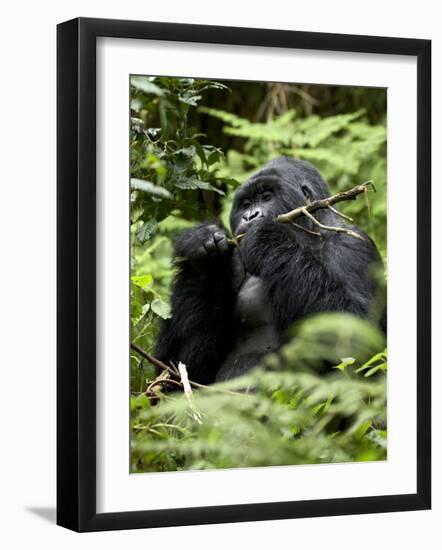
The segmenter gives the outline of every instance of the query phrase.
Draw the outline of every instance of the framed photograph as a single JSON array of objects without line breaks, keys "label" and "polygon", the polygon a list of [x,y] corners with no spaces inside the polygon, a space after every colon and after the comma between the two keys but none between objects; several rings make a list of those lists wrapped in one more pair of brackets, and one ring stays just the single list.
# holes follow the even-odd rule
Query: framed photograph
[{"label": "framed photograph", "polygon": [[430,382],[431,44],[429,40],[81,18],[58,25],[58,242],[57,523],[77,532],[429,509],[431,505]]}]

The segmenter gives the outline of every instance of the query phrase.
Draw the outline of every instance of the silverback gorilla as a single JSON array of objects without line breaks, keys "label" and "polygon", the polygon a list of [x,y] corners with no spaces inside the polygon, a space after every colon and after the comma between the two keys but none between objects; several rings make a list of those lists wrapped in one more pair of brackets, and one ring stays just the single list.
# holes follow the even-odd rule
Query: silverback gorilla
[{"label": "silverback gorilla", "polygon": [[[330,195],[326,184],[317,170],[309,163],[283,157],[271,161],[236,190],[230,218],[233,235],[245,234],[238,248],[228,246],[226,230],[217,223],[202,224],[181,234],[175,242],[175,255],[188,258],[179,268],[172,293],[172,318],[164,322],[157,344],[156,356],[164,362],[184,362],[193,381],[206,384],[235,377],[257,365],[265,354],[277,350],[283,342],[286,329],[294,322],[310,314],[327,311],[345,311],[379,322],[384,329],[385,317],[376,305],[378,294],[373,272],[383,263],[374,242],[360,228],[349,227],[365,238],[360,240],[346,234],[320,230],[320,236],[311,233],[319,230],[306,216],[297,219],[298,227],[273,220],[277,215]],[[344,222],[334,211],[323,209],[314,214],[324,225],[343,226]]]}]

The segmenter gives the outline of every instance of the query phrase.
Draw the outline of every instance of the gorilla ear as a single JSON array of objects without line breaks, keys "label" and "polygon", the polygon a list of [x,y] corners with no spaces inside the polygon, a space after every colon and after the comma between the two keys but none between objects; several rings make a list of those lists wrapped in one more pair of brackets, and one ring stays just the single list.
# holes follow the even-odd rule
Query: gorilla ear
[{"label": "gorilla ear", "polygon": [[302,184],[301,186],[301,190],[307,202],[311,202],[313,195],[311,190],[306,184]]}]

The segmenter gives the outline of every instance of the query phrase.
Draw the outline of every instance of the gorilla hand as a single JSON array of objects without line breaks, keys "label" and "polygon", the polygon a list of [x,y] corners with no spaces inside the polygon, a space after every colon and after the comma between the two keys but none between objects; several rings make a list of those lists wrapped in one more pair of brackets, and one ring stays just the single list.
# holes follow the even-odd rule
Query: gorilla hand
[{"label": "gorilla hand", "polygon": [[175,255],[187,258],[194,269],[200,271],[206,267],[212,262],[225,256],[228,251],[228,246],[227,235],[224,228],[215,224],[202,224],[186,231],[176,240],[175,247]]}]

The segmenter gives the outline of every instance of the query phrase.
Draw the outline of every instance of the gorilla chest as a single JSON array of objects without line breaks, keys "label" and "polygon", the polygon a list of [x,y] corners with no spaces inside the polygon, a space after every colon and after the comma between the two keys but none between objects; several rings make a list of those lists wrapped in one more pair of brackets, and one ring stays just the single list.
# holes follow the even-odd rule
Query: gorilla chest
[{"label": "gorilla chest", "polygon": [[255,276],[248,275],[240,287],[236,298],[234,314],[236,322],[241,329],[245,330],[273,324],[270,302],[267,292],[261,279]]},{"label": "gorilla chest", "polygon": [[251,275],[245,271],[243,263],[239,254],[235,253],[233,257],[232,268],[232,276],[233,286],[236,296],[234,308],[234,319],[236,327],[236,336],[248,338],[251,334],[264,327],[274,327],[272,311],[269,296],[262,279],[256,276]]},{"label": "gorilla chest", "polygon": [[237,291],[234,312],[235,334],[233,347],[218,371],[216,381],[226,380],[245,373],[250,369],[258,365],[261,359],[267,354],[278,349],[280,344],[278,334],[274,324],[270,300],[262,280],[256,276],[245,275]]},{"label": "gorilla chest", "polygon": [[262,280],[258,277],[247,274],[245,274],[237,291],[234,309],[235,339],[233,351],[233,355],[237,357],[251,354],[260,356],[276,349],[279,347],[279,338],[275,327],[271,305],[268,293]]}]

